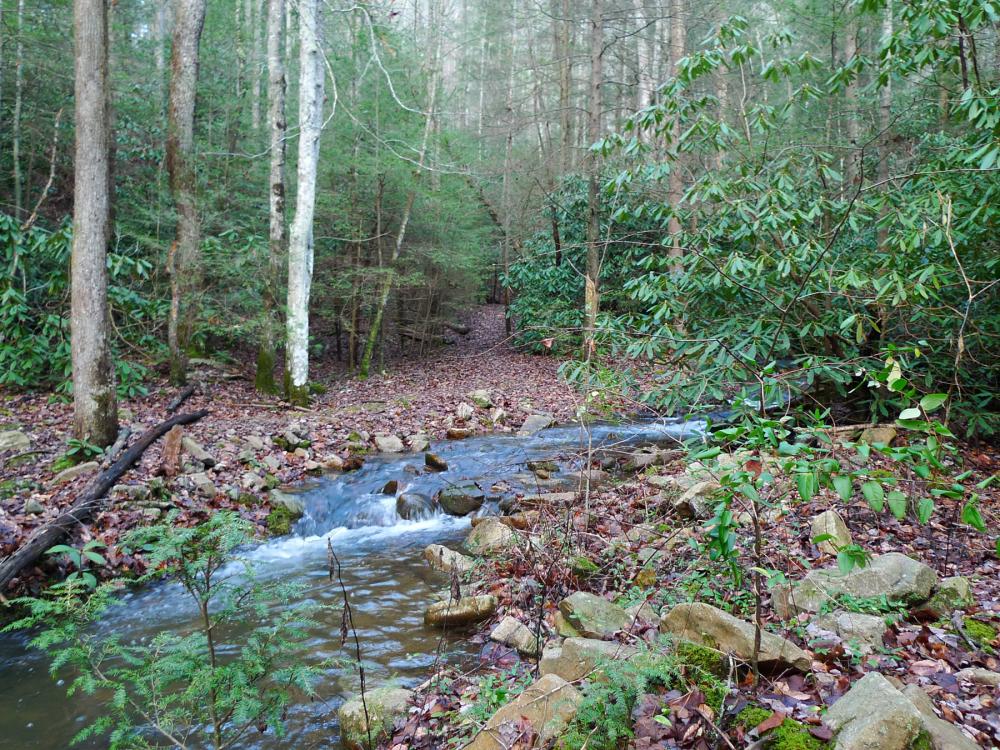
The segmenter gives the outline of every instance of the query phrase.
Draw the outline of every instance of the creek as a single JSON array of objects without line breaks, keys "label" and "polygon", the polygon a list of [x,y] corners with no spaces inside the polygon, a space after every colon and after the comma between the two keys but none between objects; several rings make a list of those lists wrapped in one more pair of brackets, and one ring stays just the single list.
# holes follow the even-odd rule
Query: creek
[{"label": "creek", "polygon": [[[350,659],[351,651],[340,646],[340,584],[328,580],[327,543],[331,542],[341,561],[343,581],[351,602],[370,688],[390,681],[410,687],[423,681],[434,663],[440,643],[447,661],[474,660],[478,649],[457,633],[441,638],[441,632],[423,625],[423,611],[447,585],[447,577],[429,570],[422,558],[422,549],[431,542],[457,547],[469,530],[470,519],[434,512],[419,520],[402,520],[396,513],[396,497],[381,493],[387,482],[397,480],[400,490],[430,496],[451,484],[475,481],[491,496],[551,491],[555,486],[539,487],[525,465],[530,460],[556,459],[564,487],[570,471],[581,468],[580,454],[588,447],[670,445],[704,430],[704,421],[661,420],[628,424],[553,427],[530,436],[491,434],[436,444],[430,448],[449,464],[446,472],[427,472],[422,454],[375,455],[354,472],[329,475],[302,487],[298,493],[307,510],[290,535],[260,544],[247,553],[257,564],[259,577],[302,582],[310,599],[333,608],[320,627],[311,630],[308,646],[315,659]],[[25,634],[0,635],[0,748],[68,749],[72,737],[100,712],[96,699],[79,694],[67,698],[65,682],[49,675],[47,657],[29,648]],[[339,746],[336,707],[359,687],[355,667],[331,668],[317,686],[320,700],[294,705],[288,713],[285,738],[277,738],[272,731],[251,735],[240,748],[314,748]],[[182,632],[192,627],[197,612],[178,585],[163,583],[126,594],[100,627],[142,644],[163,630]],[[106,747],[104,739],[79,745],[88,748]],[[480,513],[496,513],[495,499],[484,506]]]}]

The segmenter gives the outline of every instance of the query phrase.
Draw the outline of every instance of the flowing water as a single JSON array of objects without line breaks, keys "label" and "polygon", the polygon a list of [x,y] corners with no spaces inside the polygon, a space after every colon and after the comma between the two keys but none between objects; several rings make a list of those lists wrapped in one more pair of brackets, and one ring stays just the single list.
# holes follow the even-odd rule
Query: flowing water
[{"label": "flowing water", "polygon": [[[655,421],[622,426],[554,427],[529,437],[489,435],[435,445],[431,448],[449,464],[447,472],[426,473],[422,453],[370,457],[360,470],[326,477],[302,489],[306,512],[291,535],[265,543],[248,552],[257,563],[260,577],[302,582],[311,600],[334,607],[327,621],[310,633],[309,652],[318,659],[351,657],[350,651],[340,647],[340,587],[327,579],[327,539],[337,551],[363,651],[369,687],[391,680],[401,685],[414,685],[425,679],[439,648],[440,632],[423,625],[423,611],[447,585],[447,577],[429,570],[421,557],[423,547],[433,542],[456,547],[469,529],[470,520],[433,512],[421,520],[402,520],[396,513],[396,498],[381,493],[389,479],[398,481],[399,490],[431,496],[445,486],[467,480],[477,481],[489,496],[521,491],[548,491],[551,487],[538,487],[524,466],[528,460],[557,458],[565,471],[580,465],[578,457],[585,446],[664,444],[701,432],[703,421]],[[23,634],[0,636],[0,747],[59,749],[68,747],[72,737],[100,712],[96,700],[80,695],[66,697],[65,684],[50,677],[47,658],[28,648]],[[278,739],[270,732],[249,737],[240,748],[313,748],[337,746],[336,707],[359,687],[356,669],[329,669],[318,686],[320,700],[294,707],[288,714],[286,738]],[[194,609],[177,585],[160,584],[127,595],[100,626],[134,642],[145,642],[161,631],[186,632],[195,621]],[[474,658],[475,649],[458,634],[442,642],[451,661]],[[492,501],[480,512],[491,512],[496,506]],[[99,740],[82,747],[105,747]]]}]

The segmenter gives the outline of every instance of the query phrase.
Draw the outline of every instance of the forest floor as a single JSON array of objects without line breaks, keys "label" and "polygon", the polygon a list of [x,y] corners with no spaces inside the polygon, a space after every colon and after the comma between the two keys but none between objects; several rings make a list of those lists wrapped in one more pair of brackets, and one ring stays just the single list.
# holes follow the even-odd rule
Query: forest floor
[{"label": "forest floor", "polygon": [[[235,508],[258,524],[264,534],[270,507],[266,500],[268,486],[294,484],[313,472],[349,457],[351,439],[370,444],[375,435],[395,435],[403,439],[422,433],[432,440],[443,439],[452,426],[477,431],[516,431],[530,413],[548,413],[558,423],[572,419],[578,399],[576,392],[557,378],[558,359],[521,354],[507,343],[501,306],[483,306],[468,314],[468,335],[451,334],[452,344],[424,357],[400,358],[364,383],[345,374],[336,363],[317,363],[313,379],[321,388],[308,409],[287,407],[280,399],[263,397],[254,390],[252,364],[232,365],[196,359],[189,380],[198,389],[177,411],[209,410],[208,416],[184,428],[184,433],[210,453],[216,464],[205,471],[195,462],[193,476],[210,479],[198,489],[182,471],[166,484],[182,523],[197,523],[219,508]],[[26,436],[31,445],[0,454],[0,559],[14,551],[36,530],[70,508],[94,474],[90,472],[56,484],[60,460],[72,435],[72,405],[43,394],[7,395],[0,400],[0,431],[17,430]],[[141,502],[122,488],[93,520],[76,531],[75,544],[95,539],[109,546],[109,565],[120,570],[138,567],[139,561],[119,557],[113,546],[122,533],[148,522],[162,504],[153,499]],[[150,385],[148,395],[120,402],[120,423],[136,435],[167,418],[167,407],[179,390],[161,382]],[[164,469],[164,440],[159,441],[143,454],[140,462],[120,480],[123,485],[146,485]],[[474,405],[467,394],[480,388],[491,392],[494,408],[474,408],[473,416],[462,421],[455,413],[460,404]],[[46,560],[47,570],[26,570],[7,593],[36,589],[54,563]],[[290,453],[274,442],[290,430],[308,439],[309,447]]]}]

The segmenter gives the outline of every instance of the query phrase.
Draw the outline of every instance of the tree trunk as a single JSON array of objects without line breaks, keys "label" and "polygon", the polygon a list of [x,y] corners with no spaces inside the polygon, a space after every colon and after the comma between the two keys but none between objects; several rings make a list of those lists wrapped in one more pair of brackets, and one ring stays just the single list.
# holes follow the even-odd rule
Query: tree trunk
[{"label": "tree trunk", "polygon": [[572,69],[570,31],[571,24],[570,9],[570,0],[562,0],[562,17],[560,21],[559,54],[559,103],[560,135],[562,143],[560,151],[560,175],[565,175],[572,166],[573,136],[571,102]]},{"label": "tree trunk", "polygon": [[23,200],[22,191],[23,186],[22,179],[20,149],[21,151],[21,120],[23,100],[24,76],[23,72],[24,60],[24,0],[18,0],[16,18],[16,28],[17,40],[15,56],[15,92],[12,131],[12,147],[14,206],[14,215],[17,221],[21,221],[21,216]]},{"label": "tree trunk", "polygon": [[171,281],[171,305],[168,324],[168,341],[170,352],[170,380],[175,385],[183,385],[186,381],[188,353],[195,315],[195,296],[200,282],[200,221],[196,200],[196,175],[193,161],[194,139],[194,119],[199,61],[199,48],[206,7],[205,0],[174,0],[174,21],[168,113],[168,130],[166,148],[166,158],[171,190],[176,209],[177,219],[175,239],[168,255],[168,271]]},{"label": "tree trunk", "polygon": [[251,125],[255,134],[259,131],[261,124],[261,83],[263,66],[262,55],[263,13],[266,0],[255,0],[255,8],[253,24],[253,40],[251,54]]},{"label": "tree trunk", "polygon": [[[882,193],[888,193],[890,188],[888,184],[889,176],[889,155],[891,139],[891,127],[892,115],[891,111],[892,97],[891,74],[879,94],[880,133],[881,147],[879,156],[878,177]],[[883,10],[882,27],[882,37],[886,42],[893,34],[893,2],[889,0]],[[880,249],[886,249],[887,231],[884,226],[880,226],[877,233],[877,242]],[[883,204],[880,214],[883,222],[888,211],[888,204]]]},{"label": "tree trunk", "polygon": [[284,55],[284,26],[285,0],[268,0],[267,36],[268,89],[270,140],[269,208],[269,243],[268,266],[263,295],[264,311],[255,382],[257,390],[263,393],[276,393],[277,389],[274,373],[278,339],[281,327],[278,297],[281,270],[285,257],[286,244],[285,227],[285,148],[286,126],[285,101],[286,85]]},{"label": "tree trunk", "polygon": [[287,398],[291,404],[302,405],[308,402],[309,338],[309,303],[313,264],[313,226],[315,206],[317,172],[323,116],[324,90],[325,79],[321,46],[322,6],[320,0],[299,0],[300,63],[299,104],[300,133],[298,151],[296,207],[290,233],[288,270],[286,367],[285,381]]},{"label": "tree trunk", "polygon": [[[588,216],[584,311],[584,333],[583,358],[589,360],[595,349],[594,339],[599,303],[599,248],[600,232],[599,157],[591,151],[589,158]],[[591,69],[588,126],[588,146],[599,141],[601,131],[603,59],[603,0],[593,0],[591,23]]]},{"label": "tree trunk", "polygon": [[[681,222],[677,213],[683,194],[683,177],[681,172],[680,155],[677,149],[677,142],[680,136],[680,117],[676,115],[671,126],[671,149],[673,153],[668,181],[668,200],[672,213],[668,223],[668,229],[671,239],[670,252],[672,271],[676,274],[681,272],[683,252],[681,244]],[[678,75],[678,64],[684,55],[686,30],[685,25],[683,0],[671,0],[669,54],[670,76]]]},{"label": "tree trunk", "polygon": [[[860,154],[860,122],[858,118],[857,85],[856,77],[852,77],[845,90],[846,126],[848,149],[846,164],[846,176],[845,185],[847,194],[853,191],[860,176],[861,161]],[[857,22],[853,16],[849,19],[845,35],[845,47],[844,64],[849,66],[857,54]],[[849,13],[853,12],[848,8]]]},{"label": "tree trunk", "polygon": [[502,185],[503,221],[503,240],[501,258],[501,266],[504,277],[501,291],[504,308],[506,335],[511,335],[510,302],[510,290],[506,280],[509,270],[511,250],[511,220],[513,212],[513,203],[511,195],[513,137],[515,124],[513,100],[514,94],[514,73],[517,56],[517,29],[512,12],[509,54],[510,58],[508,71],[505,107],[507,120],[507,127]]},{"label": "tree trunk", "polygon": [[108,334],[110,315],[107,294],[106,254],[111,231],[110,96],[108,69],[108,21],[106,0],[74,0],[75,74],[75,119],[76,125],[73,240],[71,262],[71,344],[74,398],[74,431],[77,438],[103,446],[113,443],[118,431],[115,379]]}]

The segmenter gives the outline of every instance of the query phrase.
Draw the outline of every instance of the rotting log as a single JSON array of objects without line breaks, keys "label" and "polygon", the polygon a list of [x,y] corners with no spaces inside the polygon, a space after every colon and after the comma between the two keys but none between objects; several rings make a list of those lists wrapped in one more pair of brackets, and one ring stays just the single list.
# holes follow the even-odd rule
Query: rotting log
[{"label": "rotting log", "polygon": [[76,525],[87,521],[100,509],[102,501],[121,476],[135,464],[149,446],[175,426],[195,422],[208,414],[208,409],[177,415],[146,431],[121,457],[89,483],[72,507],[31,536],[18,550],[0,562],[0,593],[4,590],[12,579],[22,570],[33,563],[47,550],[56,544]]}]

